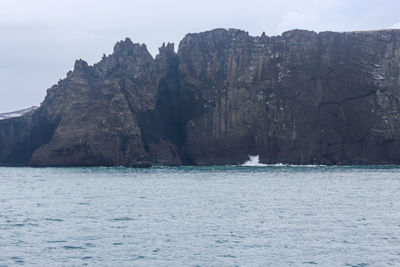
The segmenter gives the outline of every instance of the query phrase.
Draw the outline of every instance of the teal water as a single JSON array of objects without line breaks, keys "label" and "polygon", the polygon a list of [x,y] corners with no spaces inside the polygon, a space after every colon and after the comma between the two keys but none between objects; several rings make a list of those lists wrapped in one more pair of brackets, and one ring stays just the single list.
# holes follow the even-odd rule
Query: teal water
[{"label": "teal water", "polygon": [[396,166],[344,167],[313,167],[269,166],[265,167],[194,167],[141,169],[111,168],[0,168],[0,266],[24,265],[29,266],[281,266],[305,266],[309,265],[334,266],[400,266],[400,168]]}]

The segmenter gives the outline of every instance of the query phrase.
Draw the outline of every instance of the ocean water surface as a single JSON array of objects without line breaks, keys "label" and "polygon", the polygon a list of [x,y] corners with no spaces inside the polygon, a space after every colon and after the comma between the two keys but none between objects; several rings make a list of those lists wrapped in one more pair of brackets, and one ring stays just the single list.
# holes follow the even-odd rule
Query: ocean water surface
[{"label": "ocean water surface", "polygon": [[0,266],[80,266],[84,265],[99,266],[306,266],[310,265],[333,266],[400,266],[400,168],[396,166],[377,167],[271,166],[243,167],[193,167],[140,169],[118,168],[0,168]]}]

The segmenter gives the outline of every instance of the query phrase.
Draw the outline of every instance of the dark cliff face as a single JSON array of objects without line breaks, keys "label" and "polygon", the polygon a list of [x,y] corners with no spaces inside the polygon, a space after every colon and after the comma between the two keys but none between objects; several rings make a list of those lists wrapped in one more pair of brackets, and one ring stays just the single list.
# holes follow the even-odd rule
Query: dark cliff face
[{"label": "dark cliff face", "polygon": [[169,68],[168,63],[161,66],[152,58],[144,45],[134,44],[128,39],[116,44],[113,55],[107,57],[103,57],[102,61],[92,67],[82,60],[76,62],[74,70],[68,74],[67,78],[51,89],[42,106],[49,108],[49,113],[58,115],[60,122],[50,142],[43,145],[32,154],[31,165],[36,166],[113,166],[117,165],[132,166],[149,166],[154,162],[162,164],[167,163],[176,165],[181,163],[175,148],[166,138],[159,138],[152,143],[147,142],[148,136],[141,135],[146,128],[140,121],[141,114],[155,109],[158,95],[158,86],[160,79]]},{"label": "dark cliff face", "polygon": [[400,85],[399,81],[400,31],[393,30],[372,32],[338,33],[328,32],[317,34],[313,32],[294,30],[277,37],[251,37],[241,31],[216,30],[211,32],[187,36],[180,44],[179,53],[183,78],[204,102],[205,112],[201,117],[189,121],[186,130],[186,147],[196,164],[225,164],[243,162],[249,154],[259,154],[262,162],[318,163],[329,164],[373,163],[394,163],[400,161],[399,144],[399,101]]},{"label": "dark cliff face", "polygon": [[163,45],[158,56],[154,60],[144,45],[134,44],[128,39],[115,45],[114,53],[92,66],[81,60],[76,61],[74,70],[49,90],[46,98],[39,109],[22,117],[0,121],[0,165],[61,166],[138,166],[191,164],[195,165],[232,164],[244,162],[249,154],[259,154],[262,162],[312,163],[327,164],[369,164],[400,163],[400,30],[339,33],[330,32],[316,33],[308,31],[294,30],[275,37],[252,37],[243,31],[218,29],[208,32],[187,35],[181,42],[177,54],[171,44]]},{"label": "dark cliff face", "polygon": [[32,112],[30,112],[20,117],[4,120],[0,120],[0,166],[28,166],[33,152],[41,146],[41,145],[50,141],[58,124],[58,119],[51,120],[50,116],[47,116],[46,110],[42,107]]}]

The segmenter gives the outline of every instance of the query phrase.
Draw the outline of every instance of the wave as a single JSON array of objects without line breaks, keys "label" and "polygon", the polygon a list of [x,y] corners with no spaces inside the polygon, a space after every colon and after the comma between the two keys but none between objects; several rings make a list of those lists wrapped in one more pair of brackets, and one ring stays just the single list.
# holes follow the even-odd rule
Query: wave
[{"label": "wave", "polygon": [[260,163],[259,159],[259,155],[249,155],[249,160],[248,160],[241,165],[242,166],[259,167],[264,167],[269,165]]},{"label": "wave", "polygon": [[290,164],[279,163],[273,164],[266,164],[260,163],[259,156],[260,155],[249,155],[249,160],[248,160],[239,166],[252,167],[304,167],[306,168],[323,167],[327,165],[321,165],[315,164],[317,165],[311,164],[306,164],[302,165]]}]

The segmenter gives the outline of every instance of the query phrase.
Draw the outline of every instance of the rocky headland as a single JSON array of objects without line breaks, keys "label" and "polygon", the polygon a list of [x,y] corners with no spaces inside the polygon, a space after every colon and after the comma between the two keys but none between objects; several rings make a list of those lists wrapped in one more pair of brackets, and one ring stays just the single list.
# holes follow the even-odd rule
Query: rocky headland
[{"label": "rocky headland", "polygon": [[348,32],[316,32],[295,29],[273,37],[264,35],[253,37],[246,32],[232,29],[216,29],[211,31],[186,35],[175,52],[173,44],[163,45],[154,59],[144,45],[134,43],[129,39],[116,43],[113,53],[92,66],[81,60],[77,60],[73,71],[48,90],[46,98],[38,108],[19,117],[0,120],[0,166],[126,166],[143,167],[155,165],[218,165],[243,163],[251,155],[258,155],[262,163],[323,164],[400,164],[400,30],[391,30]]}]

